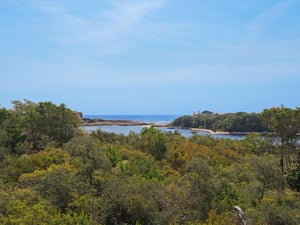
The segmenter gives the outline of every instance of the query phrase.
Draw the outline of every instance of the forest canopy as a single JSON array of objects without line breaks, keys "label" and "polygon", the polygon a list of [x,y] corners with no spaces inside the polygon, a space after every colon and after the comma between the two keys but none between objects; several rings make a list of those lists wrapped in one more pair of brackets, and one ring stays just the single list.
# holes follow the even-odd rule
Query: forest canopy
[{"label": "forest canopy", "polygon": [[[235,115],[227,115],[227,121],[236,116],[254,126],[258,118],[268,132],[262,134],[258,133],[248,134],[243,140],[216,139],[208,135],[204,136],[194,135],[188,138],[182,136],[177,132],[163,132],[152,127],[146,127],[139,133],[130,132],[128,136],[100,131],[84,132],[80,127],[82,122],[76,113],[64,104],[56,105],[50,102],[13,101],[13,109],[0,108],[0,224],[9,225],[37,225],[41,224],[58,225],[62,224],[99,225],[129,224],[134,225],[217,225],[247,224],[290,225],[300,224],[300,151],[299,146],[300,108],[293,109],[278,107],[264,110],[260,115],[239,113]],[[237,209],[242,209],[243,213],[237,214]]]},{"label": "forest canopy", "polygon": [[248,113],[244,112],[232,113],[219,114],[213,113],[209,111],[204,111],[201,113],[196,113],[191,116],[184,116],[177,118],[172,122],[171,126],[190,128],[200,128],[207,129],[215,131],[240,132],[263,132],[268,130],[263,121],[259,113]]}]

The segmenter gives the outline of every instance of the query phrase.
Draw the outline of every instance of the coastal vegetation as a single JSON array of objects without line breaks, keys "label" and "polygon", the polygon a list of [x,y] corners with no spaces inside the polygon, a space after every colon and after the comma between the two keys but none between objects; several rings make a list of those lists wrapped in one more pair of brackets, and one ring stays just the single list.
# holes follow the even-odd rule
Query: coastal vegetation
[{"label": "coastal vegetation", "polygon": [[204,111],[201,113],[196,113],[191,116],[186,115],[178,118],[173,121],[171,125],[176,127],[193,128],[199,128],[211,130],[216,131],[239,132],[263,132],[268,130],[263,121],[259,113],[245,113],[247,112],[229,113],[219,114],[208,111]]},{"label": "coastal vegetation", "polygon": [[[12,109],[0,108],[0,224],[9,225],[67,224],[72,225],[112,225],[116,224],[147,225],[225,225],[240,224],[245,220],[247,224],[288,225],[300,224],[300,154],[299,143],[300,121],[300,108],[293,109],[282,107],[267,109],[259,114],[240,113],[227,115],[202,114],[186,117],[189,122],[178,122],[184,118],[173,121],[184,127],[202,127],[208,129],[235,131],[248,131],[265,132],[248,134],[243,140],[217,139],[210,136],[193,135],[188,138],[182,136],[177,132],[163,132],[152,127],[146,127],[139,133],[132,132],[127,135],[109,133],[99,130],[88,133],[80,130],[81,118],[64,104],[58,105],[48,102],[14,101]],[[243,221],[237,215],[235,209],[243,209]]]}]

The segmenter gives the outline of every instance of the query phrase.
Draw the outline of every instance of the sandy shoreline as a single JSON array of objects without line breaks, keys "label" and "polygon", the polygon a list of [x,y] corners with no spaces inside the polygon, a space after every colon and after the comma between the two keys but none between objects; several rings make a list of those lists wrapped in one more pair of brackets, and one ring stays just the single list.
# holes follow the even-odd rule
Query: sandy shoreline
[{"label": "sandy shoreline", "polygon": [[215,131],[207,129],[201,128],[196,128],[180,127],[175,127],[169,126],[169,128],[174,129],[182,129],[194,131],[198,131],[205,132],[209,134],[226,135],[246,135],[254,132],[235,132],[219,131]]},{"label": "sandy shoreline", "polygon": [[256,133],[254,132],[235,132],[219,131],[215,131],[207,129],[197,128],[191,128],[191,130],[197,131],[201,131],[206,132],[210,134],[216,134],[231,135],[246,135],[252,133]]}]

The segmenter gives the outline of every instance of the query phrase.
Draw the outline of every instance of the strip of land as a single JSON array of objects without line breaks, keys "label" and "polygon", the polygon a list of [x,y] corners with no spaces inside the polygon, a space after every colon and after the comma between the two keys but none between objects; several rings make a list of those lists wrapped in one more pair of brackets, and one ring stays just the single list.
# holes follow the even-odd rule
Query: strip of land
[{"label": "strip of land", "polygon": [[254,132],[236,132],[220,131],[215,131],[207,129],[201,128],[194,128],[178,127],[171,127],[169,128],[178,129],[184,129],[194,131],[198,131],[205,132],[209,134],[213,134],[226,135],[246,135]]},{"label": "strip of land", "polygon": [[220,131],[215,131],[207,129],[195,128],[191,128],[191,130],[199,131],[203,131],[208,133],[211,134],[217,134],[232,135],[246,135],[252,133],[257,133],[255,132],[236,132]]},{"label": "strip of land", "polygon": [[111,120],[93,119],[83,118],[83,126],[114,126],[112,125],[121,126],[136,126],[145,125],[149,125],[148,123],[144,122],[137,121],[123,120]]}]

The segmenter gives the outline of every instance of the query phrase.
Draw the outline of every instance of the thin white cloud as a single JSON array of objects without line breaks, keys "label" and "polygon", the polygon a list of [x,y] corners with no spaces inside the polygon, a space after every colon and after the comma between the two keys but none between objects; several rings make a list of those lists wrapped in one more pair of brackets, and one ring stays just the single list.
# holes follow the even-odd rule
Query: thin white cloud
[{"label": "thin white cloud", "polygon": [[250,33],[251,38],[254,40],[259,39],[265,29],[268,29],[268,25],[269,26],[274,23],[279,19],[281,15],[285,13],[288,8],[292,7],[292,6],[295,1],[293,0],[282,0],[278,2],[265,9],[263,12],[258,15],[248,23],[247,27]]},{"label": "thin white cloud", "polygon": [[[271,78],[278,79],[293,77],[299,75],[300,68],[298,64],[292,62],[288,63],[280,58],[285,55],[293,57],[291,52],[296,52],[296,48],[292,51],[287,47],[282,49],[279,45],[277,50],[274,46],[266,47],[252,43],[242,42],[238,45],[234,43],[218,42],[212,37],[209,44],[217,49],[209,52],[211,59],[206,60],[205,53],[201,54],[191,46],[186,50],[188,57],[180,59],[182,52],[177,49],[168,49],[163,56],[157,52],[161,51],[156,47],[154,57],[158,57],[164,62],[169,62],[169,65],[155,65],[159,60],[155,61],[152,67],[145,62],[141,64],[131,61],[131,65],[125,62],[105,60],[105,62],[97,61],[92,57],[85,59],[83,55],[67,53],[62,55],[60,60],[52,59],[43,64],[43,60],[26,63],[20,67],[29,74],[25,76],[21,70],[14,73],[23,75],[25,80],[34,81],[41,86],[51,84],[61,86],[92,87],[144,86],[188,84],[187,83],[212,85],[235,84],[249,82],[257,82],[266,81]],[[92,15],[87,15],[75,11],[67,5],[58,1],[46,1],[38,0],[39,4],[35,5],[36,9],[50,16],[55,23],[54,29],[58,29],[62,33],[51,36],[59,43],[67,48],[76,47],[74,51],[84,47],[81,53],[90,53],[85,48],[89,47],[101,55],[108,53],[117,53],[125,49],[135,40],[144,37],[137,33],[144,24],[146,16],[165,6],[167,2],[163,0],[114,0],[105,8],[93,10]],[[262,15],[257,17],[255,25],[259,26],[266,23],[266,21],[272,22],[292,1],[283,1],[288,3],[275,5],[267,10]],[[171,34],[184,24],[171,23],[150,24],[151,32],[155,34],[157,30],[165,30]],[[197,38],[190,44],[188,39],[183,39],[187,45],[197,44]],[[165,59],[178,57],[171,63]],[[175,36],[179,39],[180,35],[185,36],[179,32]],[[246,64],[241,63],[244,59]],[[143,27],[143,31],[148,30]],[[196,58],[199,62],[195,63]]]},{"label": "thin white cloud", "polygon": [[[165,6],[166,0],[108,0],[106,7],[99,7],[94,10],[92,16],[84,13],[77,13],[76,10],[72,10],[71,6],[63,3],[62,1],[52,1],[38,0],[35,6],[37,9],[49,16],[52,23],[49,34],[52,39],[60,45],[68,47],[76,45],[80,48],[80,44],[87,48],[97,50],[98,54],[102,52],[103,54],[114,53],[124,50],[131,41],[128,40],[138,37],[136,34],[138,26],[142,23],[145,17],[149,14]],[[77,7],[75,2],[72,7]]]},{"label": "thin white cloud", "polygon": [[165,2],[160,0],[144,1],[143,0],[135,1],[131,0],[127,1],[122,1],[118,0],[120,1],[113,1],[113,6],[112,10],[108,11],[107,14],[108,19],[112,21],[114,26],[115,27],[117,31],[121,31],[125,29],[128,29],[142,20],[143,17],[153,10],[161,8],[164,4],[162,3]]}]

